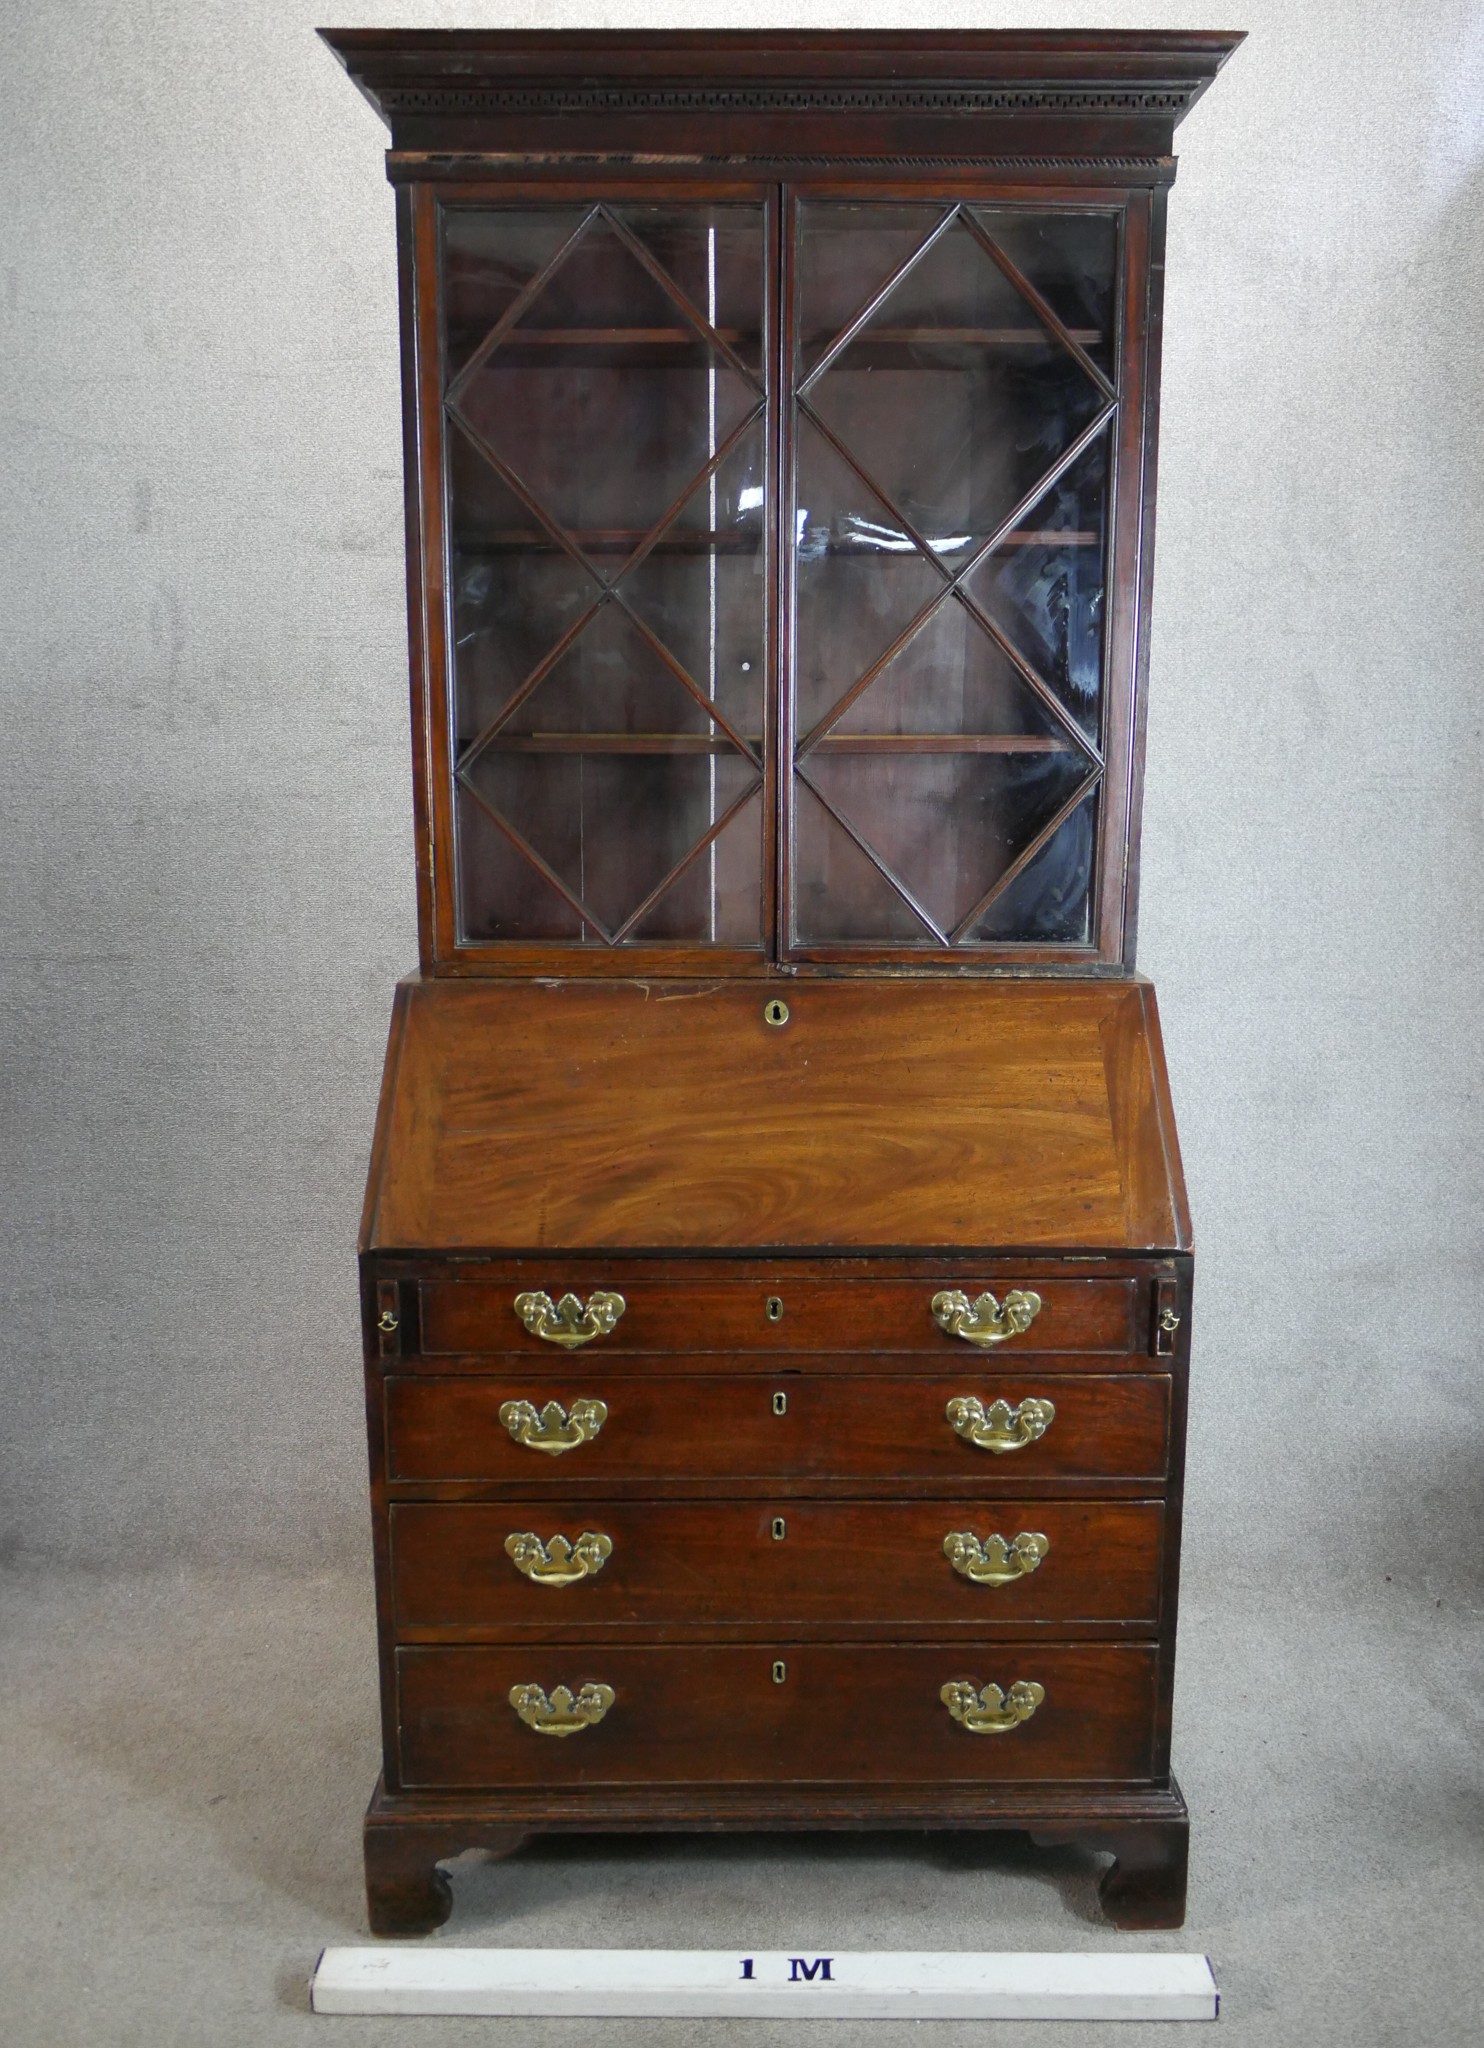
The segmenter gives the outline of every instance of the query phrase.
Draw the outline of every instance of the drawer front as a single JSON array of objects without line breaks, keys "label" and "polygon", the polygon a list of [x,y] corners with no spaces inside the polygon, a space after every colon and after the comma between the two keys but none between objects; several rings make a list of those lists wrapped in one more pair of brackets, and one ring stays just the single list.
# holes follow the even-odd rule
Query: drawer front
[{"label": "drawer front", "polygon": [[[399,1649],[397,1653],[401,1779],[404,1788],[575,1787],[635,1783],[941,1783],[1140,1779],[1152,1772],[1157,1655],[1143,1645],[781,1645],[643,1647],[578,1645]],[[943,1701],[943,1687],[961,1687],[960,1708],[987,1724],[1007,1718],[1005,1732],[973,1732]],[[529,1713],[577,1724],[568,1734],[543,1733],[521,1719],[511,1693],[518,1691]],[[1037,1690],[1042,1694],[1026,1719],[1013,1715]]]},{"label": "drawer front", "polygon": [[[387,1472],[392,1483],[486,1482],[547,1494],[603,1480],[873,1478],[951,1479],[967,1489],[994,1480],[1000,1492],[1029,1478],[1163,1478],[1168,1464],[1170,1381],[1165,1376],[990,1374],[972,1369],[951,1377],[680,1376],[645,1378],[590,1372],[503,1378],[396,1376],[386,1381]],[[995,1402],[1006,1404],[1003,1434],[1018,1447],[998,1452],[978,1447],[949,1424],[948,1404],[968,1401],[984,1412],[986,1436],[996,1433]],[[574,1442],[579,1403],[597,1403],[604,1412],[595,1431]],[[549,1452],[514,1436],[501,1408],[524,1433],[564,1447]]]},{"label": "drawer front", "polygon": [[927,1624],[999,1629],[1076,1622],[1158,1622],[1163,1507],[1157,1502],[998,1501],[948,1500],[923,1503],[612,1502],[578,1496],[561,1501],[517,1500],[499,1504],[397,1503],[389,1510],[394,1624],[399,1631],[574,1633],[683,1625],[702,1628],[867,1625],[895,1634]]},{"label": "drawer front", "polygon": [[791,1281],[786,1274],[749,1281],[647,1277],[619,1266],[595,1276],[564,1274],[559,1266],[510,1282],[426,1282],[420,1289],[421,1349],[431,1355],[502,1353],[561,1356],[561,1347],[527,1330],[514,1305],[518,1295],[542,1290],[554,1303],[569,1289],[585,1304],[596,1289],[621,1295],[625,1308],[610,1330],[592,1337],[581,1347],[586,1358],[633,1353],[671,1354],[816,1352],[861,1353],[904,1351],[973,1356],[976,1348],[938,1326],[931,1307],[936,1294],[957,1289],[973,1301],[989,1289],[1002,1304],[1008,1292],[1033,1290],[1042,1303],[1030,1325],[991,1347],[988,1356],[1049,1351],[1127,1352],[1142,1341],[1135,1331],[1135,1305],[1140,1283],[1132,1279],[1028,1280],[1010,1274],[992,1278],[966,1265],[961,1274],[910,1280]]}]

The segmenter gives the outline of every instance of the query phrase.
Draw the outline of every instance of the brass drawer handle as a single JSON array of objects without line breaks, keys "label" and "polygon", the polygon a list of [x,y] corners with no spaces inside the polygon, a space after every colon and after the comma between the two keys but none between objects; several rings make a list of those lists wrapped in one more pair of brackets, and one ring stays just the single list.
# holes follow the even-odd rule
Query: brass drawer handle
[{"label": "brass drawer handle", "polygon": [[583,1531],[574,1545],[562,1534],[555,1534],[544,1543],[533,1531],[511,1533],[505,1540],[504,1549],[518,1571],[536,1584],[559,1587],[568,1586],[600,1571],[613,1550],[612,1538],[601,1532]]},{"label": "brass drawer handle", "polygon": [[586,1306],[573,1292],[564,1293],[555,1304],[546,1292],[524,1292],[514,1297],[514,1310],[528,1332],[565,1349],[573,1349],[612,1332],[627,1306],[622,1294],[598,1289],[590,1296]]},{"label": "brass drawer handle", "polygon": [[603,1719],[616,1697],[614,1689],[606,1684],[584,1684],[576,1696],[564,1685],[556,1686],[549,1698],[541,1686],[534,1684],[517,1685],[509,1691],[509,1703],[524,1724],[540,1734],[563,1737],[595,1725]]},{"label": "brass drawer handle", "polygon": [[1016,1681],[1006,1694],[993,1682],[978,1690],[968,1682],[951,1682],[941,1687],[940,1698],[954,1718],[972,1734],[997,1734],[1011,1731],[1031,1717],[1045,1698],[1045,1688],[1036,1681]]},{"label": "brass drawer handle", "polygon": [[1028,1329],[1042,1308],[1041,1296],[1033,1291],[1013,1290],[1006,1294],[1003,1306],[991,1292],[982,1293],[973,1302],[960,1290],[938,1292],[931,1300],[931,1311],[936,1322],[946,1332],[982,1349],[1005,1342]]},{"label": "brass drawer handle", "polygon": [[607,1420],[608,1407],[601,1399],[583,1398],[574,1402],[569,1415],[557,1401],[549,1400],[539,1412],[532,1403],[524,1399],[508,1400],[500,1405],[499,1418],[517,1444],[551,1455],[559,1455],[595,1438]]},{"label": "brass drawer handle", "polygon": [[992,1534],[982,1542],[970,1531],[958,1531],[944,1537],[943,1550],[955,1572],[976,1583],[997,1587],[1006,1585],[1035,1571],[1050,1549],[1048,1537],[1036,1532],[1020,1532],[1009,1544],[1000,1534]]},{"label": "brass drawer handle", "polygon": [[996,1399],[986,1408],[977,1397],[952,1398],[946,1405],[946,1417],[955,1434],[979,1448],[997,1455],[1020,1450],[1042,1437],[1051,1425],[1056,1411],[1052,1401],[1033,1397],[1025,1398],[1013,1410],[1004,1399]]}]

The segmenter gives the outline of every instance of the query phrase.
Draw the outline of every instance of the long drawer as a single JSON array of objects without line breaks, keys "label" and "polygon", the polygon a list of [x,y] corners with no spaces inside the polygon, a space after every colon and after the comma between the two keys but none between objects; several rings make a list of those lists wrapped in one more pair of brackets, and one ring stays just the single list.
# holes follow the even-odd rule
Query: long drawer
[{"label": "long drawer", "polygon": [[1157,1622],[1164,1509],[1159,1502],[1000,1501],[866,1502],[612,1502],[577,1495],[558,1502],[518,1499],[496,1504],[401,1502],[389,1510],[393,1624],[403,1637],[421,1630],[462,1630],[472,1634],[630,1633],[646,1627],[835,1626],[849,1622],[896,1634],[926,1625],[1005,1629],[1054,1623]]},{"label": "long drawer", "polygon": [[1014,1471],[1014,1480],[1076,1478],[1161,1479],[1168,1468],[1170,1381],[1162,1375],[1062,1376],[983,1371],[974,1363],[952,1376],[694,1376],[640,1377],[575,1370],[559,1376],[391,1376],[386,1383],[386,1470],[391,1483],[479,1482],[564,1491],[601,1480],[856,1478],[950,1479],[967,1488]]},{"label": "long drawer", "polygon": [[430,1355],[497,1353],[552,1354],[552,1343],[526,1329],[515,1300],[539,1289],[555,1302],[570,1287],[585,1304],[596,1287],[620,1295],[625,1306],[611,1328],[582,1347],[589,1357],[631,1353],[858,1352],[922,1351],[972,1356],[973,1346],[941,1329],[931,1307],[938,1293],[957,1289],[973,1301],[990,1289],[1000,1303],[1014,1289],[1035,1291],[1041,1304],[1030,1324],[994,1347],[995,1354],[1065,1350],[1121,1353],[1145,1347],[1135,1325],[1140,1282],[1126,1278],[1062,1280],[988,1276],[967,1266],[960,1275],[904,1280],[802,1280],[768,1276],[744,1281],[649,1278],[619,1265],[599,1278],[568,1278],[557,1264],[550,1273],[504,1282],[423,1282],[420,1292],[420,1349]]},{"label": "long drawer", "polygon": [[1157,1655],[1151,1646],[1006,1644],[968,1649],[956,1644],[767,1646],[402,1647],[396,1652],[401,1780],[404,1788],[565,1787],[629,1783],[896,1783],[1139,1779],[1152,1771]]}]

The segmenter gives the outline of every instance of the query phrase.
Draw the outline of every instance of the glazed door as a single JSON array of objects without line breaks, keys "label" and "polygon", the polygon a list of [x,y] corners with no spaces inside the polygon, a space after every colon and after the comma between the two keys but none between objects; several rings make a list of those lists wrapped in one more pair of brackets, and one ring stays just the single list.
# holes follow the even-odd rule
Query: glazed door
[{"label": "glazed door", "polygon": [[471,187],[411,198],[403,250],[416,335],[409,398],[425,608],[413,638],[427,677],[423,779],[425,966],[455,972],[766,973],[770,964],[1082,964],[1128,958],[1140,576],[1147,558],[1145,413],[1150,196],[1125,192],[967,197],[898,188],[717,186]]},{"label": "glazed door", "polygon": [[451,794],[458,945],[607,954],[680,948],[760,960],[769,936],[773,842],[766,804],[772,579],[769,386],[772,238],[763,197],[700,204],[645,196],[588,203],[447,203],[439,210]]},{"label": "glazed door", "polygon": [[784,931],[796,958],[1083,956],[1099,942],[1099,856],[1109,735],[1111,517],[1117,442],[1122,209],[800,195],[787,208],[791,358],[789,555],[792,689],[783,742],[788,754]]}]

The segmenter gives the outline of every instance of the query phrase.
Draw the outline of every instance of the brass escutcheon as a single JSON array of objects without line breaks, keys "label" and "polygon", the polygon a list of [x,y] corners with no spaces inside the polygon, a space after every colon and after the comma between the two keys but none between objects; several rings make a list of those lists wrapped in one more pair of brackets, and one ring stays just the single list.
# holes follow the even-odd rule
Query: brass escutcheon
[{"label": "brass escutcheon", "polygon": [[523,1292],[515,1297],[513,1305],[515,1312],[529,1333],[566,1349],[572,1349],[611,1333],[627,1307],[622,1295],[612,1291],[596,1290],[585,1305],[573,1292],[564,1293],[555,1304],[545,1292]]},{"label": "brass escutcheon", "polygon": [[615,1701],[615,1689],[605,1684],[585,1683],[576,1697],[565,1684],[557,1686],[549,1697],[538,1684],[524,1684],[513,1687],[508,1694],[509,1703],[524,1724],[540,1734],[562,1737],[578,1732],[601,1721]]},{"label": "brass escutcheon", "polygon": [[981,1293],[973,1302],[962,1290],[945,1290],[933,1295],[930,1306],[934,1319],[945,1332],[981,1348],[1003,1343],[1027,1330],[1042,1308],[1041,1296],[1031,1290],[1010,1290],[1002,1306],[992,1292]]},{"label": "brass escutcheon", "polygon": [[986,1408],[978,1397],[951,1398],[946,1407],[946,1418],[956,1435],[978,1447],[997,1455],[1020,1450],[1044,1435],[1055,1417],[1055,1406],[1048,1400],[1029,1396],[1012,1409],[1004,1399],[996,1399]]},{"label": "brass escutcheon", "polygon": [[765,1002],[763,1014],[765,1022],[771,1026],[780,1027],[788,1023],[790,1014],[788,1006],[782,1000],[775,998]]},{"label": "brass escutcheon", "polygon": [[499,1420],[518,1444],[552,1455],[558,1455],[589,1441],[599,1433],[608,1416],[607,1404],[597,1398],[583,1398],[573,1403],[570,1416],[556,1400],[548,1400],[539,1413],[531,1402],[521,1399],[502,1402],[499,1411]]},{"label": "brass escutcheon", "polygon": [[991,1682],[978,1691],[968,1682],[950,1682],[941,1688],[940,1697],[954,1719],[973,1734],[996,1734],[1010,1731],[1031,1717],[1045,1698],[1045,1688],[1035,1681],[1017,1681],[1005,1692]]},{"label": "brass escutcheon", "polygon": [[970,1531],[957,1531],[944,1536],[943,1550],[955,1572],[976,1583],[997,1587],[1006,1585],[1035,1571],[1049,1552],[1049,1541],[1045,1535],[1035,1532],[1020,1532],[1009,1544],[1000,1534],[993,1534],[981,1541]]},{"label": "brass escutcheon", "polygon": [[772,1413],[779,1418],[787,1414],[788,1398],[785,1392],[780,1391],[774,1393],[772,1397]]},{"label": "brass escutcheon", "polygon": [[511,1532],[503,1547],[517,1570],[537,1585],[565,1587],[600,1571],[613,1550],[612,1539],[602,1532],[583,1531],[574,1545],[563,1534],[555,1534],[544,1543],[533,1531]]},{"label": "brass escutcheon", "polygon": [[782,1320],[784,1313],[784,1303],[781,1297],[771,1296],[765,1300],[765,1315],[767,1320],[774,1323]]}]

